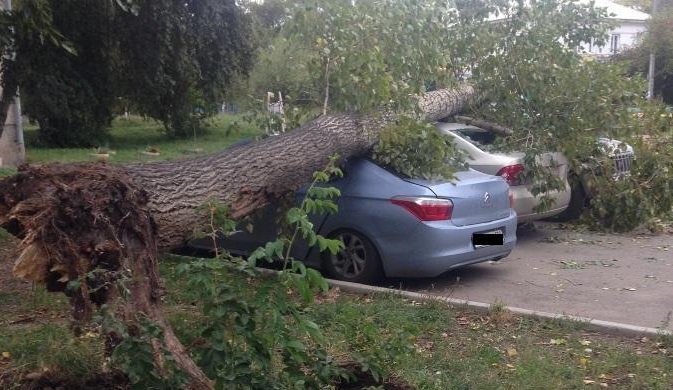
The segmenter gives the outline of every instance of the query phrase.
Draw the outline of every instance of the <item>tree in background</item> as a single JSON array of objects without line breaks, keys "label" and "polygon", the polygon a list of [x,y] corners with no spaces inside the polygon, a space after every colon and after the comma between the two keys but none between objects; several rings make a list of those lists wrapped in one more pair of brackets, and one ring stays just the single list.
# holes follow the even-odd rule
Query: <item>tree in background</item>
[{"label": "tree in background", "polygon": [[248,18],[233,0],[140,0],[136,2],[138,12],[119,14],[116,26],[120,43],[121,72],[119,79],[121,95],[129,98],[139,113],[159,120],[164,124],[167,135],[182,137],[191,135],[201,128],[201,119],[216,112],[233,77],[246,73],[252,65],[252,56],[255,40]]},{"label": "tree in background", "polygon": [[[1,70],[2,94],[0,98],[0,123],[5,123],[9,106],[18,93],[20,73],[22,69],[17,65],[16,56],[17,46],[21,40],[32,39],[45,44],[53,44],[69,51],[73,50],[69,43],[58,30],[54,28],[52,14],[46,0],[27,0],[17,3],[12,10],[3,8],[0,14],[0,52],[3,58]],[[5,127],[0,126],[0,137]]]},{"label": "tree in background", "polygon": [[80,0],[26,0],[18,2],[13,12],[3,12],[0,25],[0,44],[7,58],[17,58],[3,62],[3,83],[7,96],[13,97],[20,85],[24,98],[24,111],[40,124],[40,135],[45,143],[54,146],[89,146],[101,143],[111,119],[116,98],[122,98],[130,102],[137,112],[161,121],[170,136],[189,136],[202,127],[202,119],[216,112],[233,77],[245,74],[252,64],[254,37],[248,18],[233,0],[164,1],[105,1],[100,3]]},{"label": "tree in background", "polygon": [[52,43],[44,44],[38,35],[20,35],[17,40],[16,61],[19,72],[18,81],[21,85],[24,113],[39,123],[39,134],[42,142],[52,146],[89,146],[102,143],[112,117],[112,106],[115,100],[114,65],[117,51],[112,21],[117,10],[111,2],[95,3],[79,0],[49,2],[48,8],[53,17],[53,26],[71,42],[73,51],[67,52],[60,45]]},{"label": "tree in background", "polygon": [[644,75],[648,75],[649,59],[650,53],[655,53],[654,95],[659,97],[668,104],[673,104],[673,1],[669,0],[665,1],[660,1],[658,9],[655,14],[648,23],[648,31],[640,45],[622,54],[619,58],[628,60],[631,65],[631,72]]}]

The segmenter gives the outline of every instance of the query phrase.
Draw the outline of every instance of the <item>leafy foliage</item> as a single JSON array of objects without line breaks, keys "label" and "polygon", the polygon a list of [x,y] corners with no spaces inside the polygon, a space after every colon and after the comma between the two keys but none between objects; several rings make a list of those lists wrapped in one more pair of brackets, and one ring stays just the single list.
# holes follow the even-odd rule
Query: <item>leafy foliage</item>
[{"label": "leafy foliage", "polygon": [[[55,40],[45,43],[44,38],[29,31],[17,31],[16,65],[20,71],[18,77],[24,105],[24,112],[40,124],[40,138],[43,143],[56,146],[88,146],[101,145],[112,117],[112,107],[115,97],[112,80],[114,44],[109,35],[115,10],[112,4],[106,3],[101,5],[71,1],[48,2],[44,0],[43,11],[53,19],[53,26],[68,39],[72,46],[68,52],[63,50],[61,41]],[[19,7],[27,6],[32,2],[18,2]]]},{"label": "leafy foliage", "polygon": [[[628,112],[628,107],[644,107],[645,82],[639,77],[629,77],[627,65],[619,62],[601,63],[581,56],[573,49],[584,42],[602,40],[606,28],[604,11],[574,2],[541,1],[529,4],[513,4],[501,10],[506,18],[489,26],[485,35],[492,44],[486,47],[485,56],[472,70],[479,89],[487,93],[487,102],[476,110],[475,115],[514,129],[514,135],[505,140],[510,149],[526,152],[527,169],[533,193],[544,194],[560,188],[560,182],[539,166],[537,156],[546,151],[561,151],[570,159],[570,172],[590,179],[598,195],[593,201],[595,225],[618,230],[632,229],[661,212],[666,212],[671,183],[667,179],[668,161],[657,157],[668,154],[660,147],[655,155],[639,142],[641,134],[651,132]],[[638,156],[633,175],[627,180],[614,180],[614,162],[596,145],[599,137],[615,138],[633,144]],[[595,160],[600,168],[588,173],[585,168]],[[651,186],[657,187],[658,192],[646,191]],[[655,130],[652,138],[665,134]],[[660,124],[651,129],[666,128]]]},{"label": "leafy foliage", "polygon": [[[309,75],[292,79],[292,87],[278,87],[306,91],[312,107],[321,107],[323,112],[335,110],[376,111],[384,108],[414,118],[413,95],[432,88],[451,86],[453,82],[469,77],[484,94],[486,104],[474,109],[473,115],[511,128],[515,133],[503,141],[504,149],[525,151],[526,178],[532,192],[542,196],[539,212],[552,206],[552,191],[564,189],[564,183],[550,169],[544,167],[539,156],[548,151],[562,151],[570,160],[569,172],[585,176],[587,164],[594,161],[609,165],[611,161],[595,142],[601,136],[636,143],[631,135],[642,130],[626,109],[641,105],[645,84],[641,78],[629,76],[628,69],[623,63],[601,63],[581,56],[575,49],[587,42],[602,43],[610,26],[606,10],[573,0],[525,2],[483,1],[457,1],[452,8],[434,1],[370,2],[331,2],[303,3],[290,18],[285,16],[274,28],[284,45],[305,48],[300,60],[308,62]],[[379,162],[407,175],[430,178],[449,174],[442,165],[456,152],[428,134],[434,134],[412,120],[402,120],[401,125],[385,131],[373,155]],[[596,188],[605,189],[593,202],[606,205],[618,204],[616,186],[627,186],[629,181],[615,181],[609,173],[595,175]],[[626,226],[644,222],[652,213],[640,213],[641,209],[656,209],[661,200],[650,197],[645,208],[642,201],[628,201],[618,208],[607,206],[606,210],[621,210],[635,219]],[[274,69],[273,63],[283,64],[282,56],[269,56],[266,65],[254,71],[268,76],[262,84],[275,85],[266,69]],[[600,217],[601,222],[616,229],[620,223],[616,218]],[[665,161],[653,162],[652,168],[665,170]]]},{"label": "leafy foliage", "polygon": [[[38,41],[42,44],[48,43],[62,48],[69,52],[75,52],[70,43],[54,26],[52,13],[46,0],[19,1],[11,11],[4,8],[0,13],[0,50],[4,59],[1,66],[2,74],[2,103],[7,105],[10,99],[17,95],[20,75],[22,69],[15,60],[17,47],[21,41]],[[4,117],[5,113],[0,114]]]},{"label": "leafy foliage", "polygon": [[337,167],[338,156],[333,156],[326,167],[321,171],[315,172],[313,181],[306,191],[306,194],[299,207],[292,207],[287,210],[285,217],[285,223],[291,229],[287,237],[279,237],[276,241],[268,243],[265,247],[259,248],[248,257],[248,264],[255,267],[258,261],[264,259],[268,261],[283,260],[283,269],[288,269],[298,270],[302,273],[313,273],[313,270],[305,269],[301,263],[291,258],[291,250],[299,236],[311,246],[318,244],[320,251],[328,250],[334,254],[343,248],[343,243],[338,240],[327,239],[319,235],[314,231],[312,223],[309,218],[309,214],[336,213],[337,207],[333,200],[341,195],[339,189],[323,186],[333,177],[342,177],[342,171]]},{"label": "leafy foliage", "polygon": [[167,134],[182,137],[189,136],[201,128],[200,122],[204,117],[214,113],[224,99],[225,92],[234,75],[245,74],[250,67],[255,39],[246,16],[233,0],[220,1],[212,0],[187,1],[163,0],[159,1],[137,0],[137,14],[123,12],[118,19],[118,40],[123,43],[122,49],[120,81],[123,95],[132,100],[138,112],[161,121],[165,126]]},{"label": "leafy foliage", "polygon": [[[311,76],[308,65],[314,56],[311,50],[299,40],[281,35],[274,38],[269,45],[258,53],[256,63],[251,72],[247,84],[241,93],[259,99],[266,96],[267,92],[281,93],[285,101],[296,102],[298,106],[317,107],[319,103],[319,97],[320,85]],[[252,106],[256,108],[262,106],[260,99],[255,101]]]},{"label": "leafy foliage", "polygon": [[650,53],[655,53],[654,95],[659,97],[669,105],[673,105],[673,2],[662,7],[648,22],[648,27],[641,44],[623,53],[619,58],[627,60],[630,63],[632,72],[646,77],[649,69],[649,61]]},{"label": "leafy foliage", "polygon": [[415,104],[412,95],[425,91],[427,84],[445,85],[449,77],[445,67],[448,62],[445,49],[447,35],[452,13],[448,3],[438,1],[387,0],[374,2],[323,1],[300,9],[286,30],[290,33],[298,33],[316,54],[310,65],[311,74],[320,80],[318,84],[323,86],[319,100],[327,109],[341,111],[368,111],[380,109],[382,104],[392,104],[396,108],[411,109]]},{"label": "leafy foliage", "polygon": [[633,117],[633,135],[626,140],[635,148],[636,158],[628,175],[614,176],[614,163],[609,157],[603,160],[599,170],[599,175],[587,175],[590,187],[598,188],[596,197],[592,199],[589,217],[586,221],[595,227],[618,231],[629,231],[645,224],[648,228],[655,231],[659,229],[656,221],[662,219],[671,220],[673,208],[673,117],[664,111],[660,104],[653,103],[649,105],[641,105],[644,109],[641,115]]},{"label": "leafy foliage", "polygon": [[408,118],[403,118],[394,125],[389,127],[382,131],[379,141],[372,153],[372,158],[382,165],[411,178],[421,178],[429,180],[448,180],[453,179],[456,168],[461,165],[462,156],[458,153],[450,136],[441,133],[431,124]]},{"label": "leafy foliage", "polygon": [[190,136],[203,129],[203,120],[217,111],[233,78],[243,76],[251,66],[255,37],[249,19],[235,1],[163,1],[119,0],[100,4],[80,1],[31,0],[18,2],[13,13],[3,12],[0,18],[0,44],[8,57],[15,51],[16,61],[3,61],[3,84],[12,90],[21,85],[25,112],[40,123],[41,136],[47,144],[59,146],[92,146],[101,144],[115,107],[119,102],[139,113],[159,120],[164,124],[167,134],[174,136]]},{"label": "leafy foliage", "polygon": [[[308,211],[335,211],[336,206],[329,200],[334,196],[338,196],[338,191],[327,187],[321,191],[312,191],[313,186],[308,190],[306,198],[300,207],[291,208],[286,215],[287,222],[296,228],[291,237],[282,237],[257,250],[245,261],[233,257],[226,253],[214,259],[180,266],[180,272],[188,278],[188,284],[198,293],[204,319],[199,346],[196,350],[197,360],[208,376],[216,379],[219,387],[234,388],[269,389],[280,388],[313,388],[341,372],[328,358],[326,351],[321,347],[322,335],[317,325],[302,314],[301,307],[288,293],[288,289],[296,289],[305,302],[309,302],[313,296],[312,289],[317,288],[326,291],[327,283],[316,271],[307,268],[290,257],[291,245],[299,234],[313,245],[319,241],[308,218]],[[281,259],[284,265],[277,278],[261,280],[254,296],[239,295],[242,288],[232,283],[243,278],[232,278],[232,273],[240,273],[252,276],[257,274],[252,267],[262,258],[271,261]],[[325,171],[317,172],[315,182],[326,182],[332,174],[341,174],[332,161]],[[338,251],[340,242],[320,238],[325,247]],[[230,228],[231,221],[223,221],[225,225],[217,229],[223,231]],[[218,215],[223,210],[210,207]],[[223,259],[229,259],[233,266],[227,264]],[[314,341],[307,344],[307,338]]]},{"label": "leafy foliage", "polygon": [[105,306],[102,311],[102,327],[105,332],[114,332],[121,340],[115,348],[111,358],[111,363],[126,374],[134,389],[170,389],[181,388],[187,384],[187,377],[177,367],[170,353],[166,351],[162,344],[160,347],[164,364],[161,368],[155,366],[153,343],[161,343],[163,332],[158,325],[145,319],[140,319],[137,327],[129,327],[117,319]]},{"label": "leafy foliage", "polygon": [[[284,21],[274,27],[278,31],[268,49],[259,56],[261,60],[252,72],[249,89],[254,96],[265,96],[267,91],[282,91],[291,110],[285,110],[287,128],[292,128],[289,123],[300,124],[320,110],[324,114],[330,111],[347,111],[370,112],[379,110],[383,107],[413,118],[417,109],[414,95],[431,88],[449,85],[455,78],[446,65],[450,63],[447,36],[455,15],[446,2],[430,1],[387,1],[376,2],[323,1],[299,4],[292,15],[278,19]],[[412,130],[424,127],[413,120],[404,120],[404,124],[392,131],[374,156],[400,172],[428,177],[450,176],[451,169],[442,165],[455,150],[442,148],[436,130],[425,129],[422,136],[414,136]],[[255,104],[255,120],[264,127],[274,129],[281,121],[267,112],[266,106],[257,100]],[[421,141],[427,155],[421,158],[412,153],[413,143]],[[395,143],[408,135],[414,138],[397,149]],[[411,158],[413,163],[422,165],[408,166]],[[263,107],[263,113],[256,108]]]}]

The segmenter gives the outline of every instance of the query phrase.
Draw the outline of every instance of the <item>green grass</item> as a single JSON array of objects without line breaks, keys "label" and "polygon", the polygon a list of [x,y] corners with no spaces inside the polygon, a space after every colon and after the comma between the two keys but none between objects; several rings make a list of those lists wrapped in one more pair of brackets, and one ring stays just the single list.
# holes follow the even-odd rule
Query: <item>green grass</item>
[{"label": "green grass", "polygon": [[[114,119],[109,135],[109,140],[100,146],[112,151],[108,159],[110,163],[119,163],[133,161],[171,160],[188,158],[197,154],[204,154],[213,153],[223,149],[241,139],[254,138],[261,134],[260,130],[248,125],[238,115],[219,115],[209,120],[206,134],[199,134],[196,138],[184,139],[171,139],[164,134],[162,125],[156,121],[133,116],[127,119],[122,117]],[[94,148],[47,148],[39,146],[37,128],[28,126],[25,130],[27,162],[34,164],[57,162],[61,163],[95,161],[96,157],[92,155]],[[149,156],[142,154],[149,148],[158,148],[160,156]],[[239,126],[239,131],[229,131],[230,127],[236,121]]]},{"label": "green grass", "polygon": [[401,331],[406,332],[414,350],[389,363],[391,371],[404,378],[421,389],[574,389],[585,388],[585,382],[606,383],[610,388],[629,389],[669,389],[673,387],[673,379],[670,374],[673,370],[673,339],[669,337],[651,339],[626,339],[585,331],[576,323],[540,320],[518,317],[504,311],[496,311],[484,316],[469,312],[451,309],[438,302],[419,303],[393,296],[378,295],[363,297],[344,294],[332,302],[322,302],[313,308],[317,321],[323,325],[336,355],[353,349],[370,347],[350,343],[349,340],[358,340],[365,324],[373,324],[384,339],[394,339]]},{"label": "green grass", "polygon": [[[599,388],[602,383],[613,389],[671,389],[673,385],[673,337],[623,338],[587,331],[578,323],[557,320],[551,321],[519,317],[497,307],[488,314],[477,314],[461,309],[451,308],[441,302],[416,302],[393,295],[352,295],[333,290],[327,294],[318,296],[315,302],[306,308],[306,314],[323,327],[331,354],[336,357],[358,356],[364,359],[378,359],[390,371],[421,389],[587,389],[587,383]],[[75,378],[88,378],[100,371],[101,355],[101,340],[94,337],[75,337],[70,333],[66,319],[48,319],[58,313],[67,314],[63,295],[50,295],[37,297],[38,304],[22,303],[18,312],[41,313],[41,319],[27,324],[3,323],[0,329],[0,352],[11,352],[10,367],[23,373],[47,369]],[[161,271],[168,289],[166,312],[177,334],[188,344],[196,338],[196,326],[199,322],[198,308],[193,305],[194,294],[187,290],[175,269],[180,262],[193,260],[185,257],[167,256],[161,263]],[[12,307],[12,318],[19,318],[15,301],[0,305],[1,313]],[[389,354],[391,350],[403,351],[399,355]],[[254,283],[244,282],[250,289],[255,288]]]},{"label": "green grass", "polygon": [[10,176],[15,174],[16,173],[16,169],[15,168],[7,167],[0,167],[0,178]]},{"label": "green grass", "polygon": [[100,372],[104,357],[100,340],[96,335],[88,334],[81,337],[75,337],[69,329],[62,324],[45,322],[22,327],[15,329],[4,327],[0,331],[0,352],[8,353],[13,368],[19,371],[18,378],[32,372],[38,372],[56,378],[67,378],[70,384],[83,383]]},{"label": "green grass", "polygon": [[0,227],[0,245],[3,245],[8,244],[10,239],[12,239],[13,235],[12,237],[7,231]]}]

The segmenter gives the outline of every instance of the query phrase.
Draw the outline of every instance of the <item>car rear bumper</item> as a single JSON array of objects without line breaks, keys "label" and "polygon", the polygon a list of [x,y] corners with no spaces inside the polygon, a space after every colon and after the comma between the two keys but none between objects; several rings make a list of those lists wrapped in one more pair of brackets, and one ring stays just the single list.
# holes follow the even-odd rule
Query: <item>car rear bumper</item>
[{"label": "car rear bumper", "polygon": [[[515,211],[511,211],[509,217],[489,222],[465,226],[456,226],[451,223],[441,222],[427,222],[406,236],[402,237],[398,236],[381,238],[375,243],[383,260],[384,271],[387,277],[434,277],[456,267],[486,261],[500,259],[510,254],[516,244],[516,231],[517,219]],[[483,233],[492,231],[500,228],[504,231],[503,244],[476,248],[472,243],[472,234],[477,233]]]},{"label": "car rear bumper", "polygon": [[549,195],[555,202],[550,209],[537,213],[533,211],[540,203],[541,194],[537,196],[533,195],[525,185],[520,186],[514,186],[510,187],[513,198],[513,207],[517,213],[518,223],[524,223],[554,216],[564,211],[567,207],[570,201],[571,193],[569,185],[565,191],[551,191]]}]

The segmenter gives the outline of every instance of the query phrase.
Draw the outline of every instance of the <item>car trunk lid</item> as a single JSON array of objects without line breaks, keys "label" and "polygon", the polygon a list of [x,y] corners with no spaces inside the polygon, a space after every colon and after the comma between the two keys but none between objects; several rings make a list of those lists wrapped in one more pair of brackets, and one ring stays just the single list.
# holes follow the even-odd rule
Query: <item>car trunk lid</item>
[{"label": "car trunk lid", "polygon": [[438,182],[416,179],[408,179],[407,181],[423,186],[431,190],[437,197],[449,199],[453,202],[453,211],[451,221],[458,226],[464,226],[488,222],[508,217],[510,212],[509,197],[509,188],[502,178],[480,173],[473,170],[457,172],[455,182]]}]

